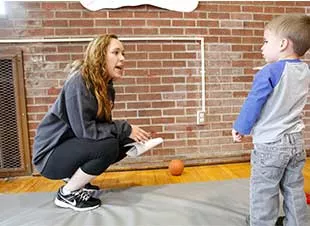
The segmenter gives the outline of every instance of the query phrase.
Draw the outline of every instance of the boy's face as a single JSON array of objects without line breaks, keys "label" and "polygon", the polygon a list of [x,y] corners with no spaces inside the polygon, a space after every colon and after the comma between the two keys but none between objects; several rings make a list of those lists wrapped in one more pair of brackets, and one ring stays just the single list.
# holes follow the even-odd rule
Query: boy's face
[{"label": "boy's face", "polygon": [[124,59],[125,61],[124,52],[124,48],[121,42],[117,39],[112,39],[110,42],[110,43],[107,48],[106,59],[106,69],[109,76],[112,80],[114,80],[119,78],[123,75],[124,69]]},{"label": "boy's face", "polygon": [[276,36],[273,32],[268,29],[265,29],[264,34],[264,43],[262,47],[261,46],[262,53],[264,58],[267,63],[271,63],[279,60],[280,57],[282,41],[283,41],[280,37]]}]

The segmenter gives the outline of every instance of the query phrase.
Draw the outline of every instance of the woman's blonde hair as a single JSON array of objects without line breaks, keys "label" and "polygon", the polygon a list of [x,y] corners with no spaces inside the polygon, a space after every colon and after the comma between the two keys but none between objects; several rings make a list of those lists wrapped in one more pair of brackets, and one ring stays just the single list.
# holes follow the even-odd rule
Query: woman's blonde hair
[{"label": "woman's blonde hair", "polygon": [[80,70],[82,74],[83,79],[88,89],[93,92],[97,100],[98,107],[97,114],[97,118],[103,118],[108,121],[111,121],[111,106],[107,91],[108,89],[108,83],[110,79],[109,75],[106,72],[106,59],[107,49],[112,39],[118,39],[117,35],[111,34],[105,34],[97,37],[90,42],[84,54],[84,59],[76,61],[71,64],[71,70],[70,74],[74,74],[73,71]]},{"label": "woman's blonde hair", "polygon": [[266,29],[268,29],[273,32],[280,37],[290,39],[293,43],[294,52],[300,56],[304,55],[310,47],[310,16],[305,15],[289,14],[278,16],[274,18],[266,25]]}]

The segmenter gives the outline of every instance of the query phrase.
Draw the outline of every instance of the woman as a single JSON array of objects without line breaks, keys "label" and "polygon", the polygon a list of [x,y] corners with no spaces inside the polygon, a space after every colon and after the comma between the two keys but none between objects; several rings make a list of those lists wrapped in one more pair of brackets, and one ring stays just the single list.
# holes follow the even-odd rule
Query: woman
[{"label": "woman", "polygon": [[134,141],[141,142],[147,141],[151,135],[139,127],[130,124],[124,120],[112,120],[111,111],[113,107],[114,95],[113,81],[122,77],[124,68],[124,47],[115,35],[102,35],[90,42],[85,53],[84,60],[73,63],[68,78],[57,99],[38,126],[33,148],[33,163],[42,176],[51,179],[60,179],[69,178],[66,184],[59,189],[54,202],[57,206],[82,211],[93,209],[101,205],[100,199],[94,198],[83,187],[95,188],[89,183],[92,179],[104,172],[110,165],[124,158],[128,149],[123,146]]}]

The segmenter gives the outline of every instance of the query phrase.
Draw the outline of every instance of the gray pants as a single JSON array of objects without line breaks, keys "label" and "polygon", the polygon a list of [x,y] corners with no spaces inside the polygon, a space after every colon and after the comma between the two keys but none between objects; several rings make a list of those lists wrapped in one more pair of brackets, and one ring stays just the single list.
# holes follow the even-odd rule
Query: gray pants
[{"label": "gray pants", "polygon": [[304,180],[302,172],[305,163],[306,155],[304,148],[304,143],[302,133],[285,134],[282,139],[272,143],[260,144],[254,144],[254,149],[251,154],[251,165],[250,198],[250,226],[274,226],[279,213],[280,200],[279,195],[280,190],[284,198],[283,205],[283,210],[285,214],[285,218],[284,225],[289,226],[301,226],[310,225],[306,223],[306,202],[304,190]]}]

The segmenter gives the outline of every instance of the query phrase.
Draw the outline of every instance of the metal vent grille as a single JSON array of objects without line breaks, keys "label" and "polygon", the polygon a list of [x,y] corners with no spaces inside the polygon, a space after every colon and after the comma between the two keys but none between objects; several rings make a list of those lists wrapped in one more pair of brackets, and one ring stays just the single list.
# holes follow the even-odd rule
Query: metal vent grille
[{"label": "metal vent grille", "polygon": [[18,168],[22,167],[21,160],[22,156],[19,149],[19,140],[17,120],[16,113],[16,100],[15,96],[14,87],[13,68],[11,59],[0,59],[0,169],[5,169]]}]

